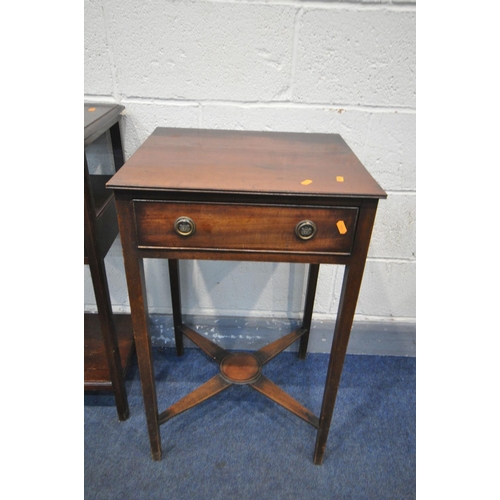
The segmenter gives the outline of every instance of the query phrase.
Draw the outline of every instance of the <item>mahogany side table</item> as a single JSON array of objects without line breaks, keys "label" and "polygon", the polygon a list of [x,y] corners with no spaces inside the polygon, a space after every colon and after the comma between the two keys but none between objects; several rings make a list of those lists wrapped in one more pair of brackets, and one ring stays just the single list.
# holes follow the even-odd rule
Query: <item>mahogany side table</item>
[{"label": "mahogany side table", "polygon": [[112,150],[112,159],[115,172],[124,164],[122,144],[119,123],[123,106],[117,104],[89,103],[84,103],[84,197],[85,203],[84,264],[89,266],[97,306],[98,314],[84,314],[84,390],[89,391],[113,391],[119,420],[126,420],[129,415],[129,408],[125,386],[124,377],[134,353],[134,343],[131,322],[128,315],[115,315],[112,310],[104,259],[118,233],[118,225],[113,193],[105,188],[106,182],[112,177],[111,173],[107,174],[91,172],[87,162],[87,147],[104,134],[109,134]]},{"label": "mahogany side table", "polygon": [[[247,385],[275,401],[317,429],[314,464],[322,464],[379,198],[387,196],[338,134],[318,134],[157,128],[153,133],[107,184],[115,194],[139,368],[153,460],[161,460],[160,425],[234,384]],[[180,297],[178,259],[207,259],[288,262],[310,264],[302,327],[252,353],[226,351],[183,323]],[[168,258],[176,347],[178,355],[183,354],[183,336],[187,337],[220,365],[220,373],[165,410],[158,411],[154,368],[152,362],[143,258]],[[299,358],[306,355],[319,267],[321,263],[345,265],[345,271],[320,416],[315,415],[262,374],[262,366],[294,342],[299,341]]]}]

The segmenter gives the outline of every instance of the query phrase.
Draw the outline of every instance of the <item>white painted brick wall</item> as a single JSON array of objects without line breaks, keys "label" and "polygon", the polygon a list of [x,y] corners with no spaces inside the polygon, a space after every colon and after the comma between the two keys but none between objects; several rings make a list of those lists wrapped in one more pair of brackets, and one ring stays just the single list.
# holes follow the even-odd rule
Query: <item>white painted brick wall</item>
[{"label": "white painted brick wall", "polygon": [[335,9],[304,9],[300,19],[297,52],[297,59],[294,77],[294,96],[299,102],[320,103],[341,103],[406,107],[415,105],[415,82],[413,78],[415,67],[415,12],[392,11],[384,9],[371,10]]},{"label": "white painted brick wall", "polygon": [[[389,195],[387,200],[381,200],[357,311],[357,320],[415,321],[416,214],[415,153],[415,4],[406,0],[308,2],[299,0],[183,1],[85,0],[85,100],[118,101],[126,107],[122,122],[125,156],[129,157],[157,126],[340,133]],[[181,263],[184,307],[187,313],[247,316],[299,317],[305,284],[305,265],[198,261]],[[315,308],[316,318],[333,319],[337,308],[343,269],[336,266],[322,266]],[[148,301],[153,312],[171,312],[166,261],[146,261]],[[117,311],[129,311],[120,243],[117,239],[106,259],[113,308]],[[89,272],[85,269],[85,311],[96,311]],[[93,160],[102,161],[102,144],[96,146]]]},{"label": "white painted brick wall", "polygon": [[130,97],[146,97],[170,99],[235,100],[269,101],[276,100],[288,88],[292,63],[294,19],[297,9],[290,6],[254,3],[186,2],[167,2],[160,0],[141,2],[116,0],[105,3],[109,14],[109,30],[114,60],[119,71],[117,76],[121,94]]},{"label": "white painted brick wall", "polygon": [[[91,0],[86,0],[84,21],[85,25],[84,36],[84,51],[85,71],[84,92],[87,94],[99,94],[108,95],[112,94],[113,90],[112,68],[110,63],[105,21],[102,10],[101,1]],[[91,74],[93,78],[86,78]]]}]

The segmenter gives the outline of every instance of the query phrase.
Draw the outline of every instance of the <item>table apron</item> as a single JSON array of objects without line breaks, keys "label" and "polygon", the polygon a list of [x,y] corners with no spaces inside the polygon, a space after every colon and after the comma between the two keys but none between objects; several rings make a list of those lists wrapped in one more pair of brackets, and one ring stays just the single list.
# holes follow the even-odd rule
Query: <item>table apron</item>
[{"label": "table apron", "polygon": [[356,259],[353,255],[333,255],[291,254],[250,251],[237,252],[228,250],[195,250],[145,248],[137,248],[137,254],[141,258],[193,260],[235,261],[242,261],[295,263],[318,264],[329,264],[348,265]]}]

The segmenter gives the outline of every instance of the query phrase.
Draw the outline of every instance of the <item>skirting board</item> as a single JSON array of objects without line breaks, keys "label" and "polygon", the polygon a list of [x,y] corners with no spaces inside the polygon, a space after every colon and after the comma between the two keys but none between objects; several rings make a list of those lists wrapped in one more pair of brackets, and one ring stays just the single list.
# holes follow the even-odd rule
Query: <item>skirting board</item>
[{"label": "skirting board", "polygon": [[[256,350],[300,326],[298,320],[292,320],[261,318],[195,316],[183,315],[184,323],[226,349],[243,350]],[[348,354],[400,356],[416,357],[416,324],[400,322],[359,322],[354,322],[348,348]],[[322,353],[330,353],[335,321],[325,321],[313,320],[308,347],[308,352]],[[150,316],[150,329],[153,347],[174,347],[174,338],[172,320],[170,315],[155,314]],[[286,350],[296,351],[299,347],[297,342]],[[185,339],[185,347],[193,347],[189,339]]]}]

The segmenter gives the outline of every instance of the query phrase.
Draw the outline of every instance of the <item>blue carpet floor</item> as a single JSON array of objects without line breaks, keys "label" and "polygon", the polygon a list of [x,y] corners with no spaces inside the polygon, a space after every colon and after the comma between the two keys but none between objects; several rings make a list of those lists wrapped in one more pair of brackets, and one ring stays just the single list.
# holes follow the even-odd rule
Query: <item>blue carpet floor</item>
[{"label": "blue carpet floor", "polygon": [[[161,426],[163,457],[158,463],[151,459],[137,366],[132,367],[126,384],[129,398],[130,416],[126,422],[118,422],[112,395],[88,393],[85,397],[85,499],[154,500],[213,500],[368,499],[372,500],[411,499],[416,498],[415,419],[415,358],[347,355],[323,465],[315,466],[312,461],[316,432],[314,428],[247,386],[233,386],[218,395]],[[159,407],[161,411],[217,373],[218,366],[197,349],[191,348],[179,359],[172,348],[154,350]],[[328,359],[326,354],[309,354],[305,361],[298,360],[296,353],[284,352],[264,366],[263,373],[315,413],[319,414]]]}]

